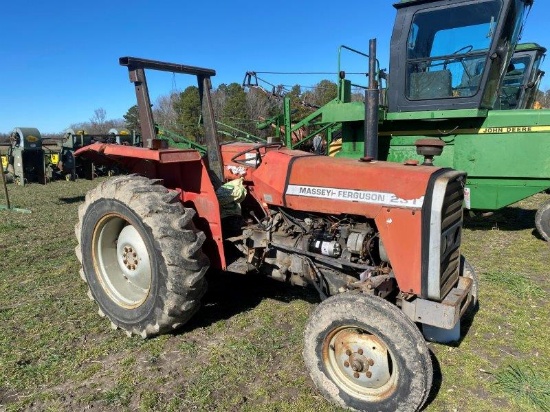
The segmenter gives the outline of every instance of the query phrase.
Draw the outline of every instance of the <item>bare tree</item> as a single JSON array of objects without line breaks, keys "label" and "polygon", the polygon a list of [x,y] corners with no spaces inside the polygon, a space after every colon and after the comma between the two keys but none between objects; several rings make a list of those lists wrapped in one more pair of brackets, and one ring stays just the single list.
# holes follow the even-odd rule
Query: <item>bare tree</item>
[{"label": "bare tree", "polygon": [[247,94],[247,112],[249,119],[255,122],[269,117],[280,110],[280,101],[269,97],[266,93],[259,89],[255,88],[251,88]]},{"label": "bare tree", "polygon": [[91,128],[90,133],[97,134],[104,133],[108,132],[105,129],[106,114],[106,110],[103,108],[99,108],[94,110],[94,114],[92,118],[90,118],[90,122]]},{"label": "bare tree", "polygon": [[76,131],[82,130],[91,135],[106,135],[110,129],[117,129],[117,132],[121,130],[125,127],[125,123],[123,119],[106,119],[106,110],[103,108],[99,108],[94,110],[94,114],[88,122],[84,122],[74,123],[70,125],[70,128]]},{"label": "bare tree", "polygon": [[103,124],[105,122],[106,116],[106,110],[103,108],[99,108],[94,110],[94,115],[90,120],[91,123]]},{"label": "bare tree", "polygon": [[550,108],[550,89],[545,90],[547,91],[542,92],[540,89],[537,95],[537,99],[536,99],[543,108]]},{"label": "bare tree", "polygon": [[174,108],[174,102],[177,100],[179,92],[173,92],[168,95],[163,95],[158,97],[158,98],[153,106],[153,116],[155,121],[160,127],[168,129],[173,130],[177,129],[177,114]]}]

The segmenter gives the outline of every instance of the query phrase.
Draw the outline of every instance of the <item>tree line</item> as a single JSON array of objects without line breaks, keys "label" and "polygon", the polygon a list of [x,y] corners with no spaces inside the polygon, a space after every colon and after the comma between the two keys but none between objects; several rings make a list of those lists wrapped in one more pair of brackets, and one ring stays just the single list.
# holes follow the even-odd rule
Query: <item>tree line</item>
[{"label": "tree line", "polygon": [[[211,92],[213,107],[216,121],[222,124],[264,138],[275,133],[273,129],[258,130],[257,123],[281,114],[283,110],[283,97],[290,97],[292,119],[301,120],[317,109],[337,97],[338,85],[330,80],[323,80],[312,87],[292,86],[288,91],[281,87],[270,91],[258,86],[244,87],[238,83],[222,84]],[[198,142],[203,142],[204,131],[201,125],[201,108],[198,87],[190,86],[182,91],[175,91],[157,98],[152,107],[154,120],[158,126]],[[107,134],[110,129],[120,130],[124,128],[141,134],[137,106],[133,105],[121,119],[108,119],[104,108],[95,109],[93,116],[87,121],[74,123],[68,127],[76,131],[84,130],[89,134]],[[537,100],[545,108],[550,108],[550,90],[538,92]],[[364,92],[355,90],[351,100],[360,101],[364,99]],[[43,134],[43,138],[61,138],[64,132]],[[9,140],[9,133],[0,133],[0,142]]]},{"label": "tree line", "polygon": [[[291,102],[292,118],[299,120],[305,117],[320,107],[337,97],[338,89],[337,84],[328,80],[323,80],[311,88],[304,88],[298,85],[293,86],[290,90],[280,90],[268,91],[261,87],[244,87],[238,83],[222,84],[211,92],[212,101],[215,118],[221,128],[225,125],[263,138],[273,134],[273,130],[258,130],[257,123],[283,113],[283,97],[289,97]],[[180,92],[174,92],[159,97],[152,106],[154,121],[160,128],[169,130],[192,140],[203,142],[204,131],[201,125],[201,107],[198,87],[190,86]],[[140,130],[139,118],[137,106],[132,106],[124,116],[126,127],[132,130]]]},{"label": "tree line", "polygon": [[[311,87],[293,86],[288,90],[281,86],[269,91],[259,86],[244,87],[239,83],[222,84],[210,92],[216,121],[222,124],[263,138],[275,134],[273,129],[258,130],[257,123],[283,113],[283,97],[289,97],[291,102],[292,119],[300,120],[335,98],[338,92],[337,84],[328,80],[323,80]],[[175,91],[157,98],[152,106],[154,121],[158,126],[198,142],[203,142],[204,132],[201,123],[201,108],[198,87],[191,86],[182,91]],[[137,106],[133,105],[121,119],[108,119],[106,109],[97,108],[89,120],[72,124],[68,127],[76,131],[83,130],[89,135],[106,134],[113,128],[119,130],[124,128],[141,133]],[[43,134],[42,138],[62,138],[65,131],[54,134]],[[0,133],[0,141],[6,141],[10,135]],[[362,99],[362,93],[356,93],[354,99]]]}]

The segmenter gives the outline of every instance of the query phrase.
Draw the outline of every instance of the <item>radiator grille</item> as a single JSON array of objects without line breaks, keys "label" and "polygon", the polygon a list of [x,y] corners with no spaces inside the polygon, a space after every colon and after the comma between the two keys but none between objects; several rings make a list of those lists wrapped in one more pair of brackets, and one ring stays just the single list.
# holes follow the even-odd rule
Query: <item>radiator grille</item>
[{"label": "radiator grille", "polygon": [[463,219],[463,212],[462,207],[464,199],[463,176],[458,176],[448,183],[446,190],[442,208],[441,221],[441,264],[440,273],[441,297],[445,296],[456,283],[459,275],[460,249]]}]

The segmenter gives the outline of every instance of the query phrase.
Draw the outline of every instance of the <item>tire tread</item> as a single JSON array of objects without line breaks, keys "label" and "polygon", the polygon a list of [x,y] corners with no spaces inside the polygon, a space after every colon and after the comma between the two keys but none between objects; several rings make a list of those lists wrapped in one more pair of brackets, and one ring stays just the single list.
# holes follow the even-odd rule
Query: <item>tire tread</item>
[{"label": "tire tread", "polygon": [[[200,298],[204,295],[207,285],[204,277],[210,262],[201,249],[206,238],[203,232],[197,230],[192,221],[195,211],[182,205],[177,194],[161,185],[161,180],[153,180],[137,175],[126,175],[113,178],[104,182],[87,193],[84,203],[79,207],[78,214],[79,220],[75,227],[75,234],[79,243],[75,250],[78,259],[83,266],[82,237],[82,227],[84,218],[91,205],[103,199],[113,199],[121,202],[140,216],[144,225],[151,230],[156,251],[160,256],[166,268],[165,286],[159,291],[163,296],[157,300],[162,302],[145,324],[133,325],[124,325],[107,315],[112,323],[133,335],[139,335],[145,338],[172,331],[186,323],[200,307]],[[87,272],[84,266],[80,272],[83,279],[87,282]],[[88,293],[101,307],[89,289]]]}]

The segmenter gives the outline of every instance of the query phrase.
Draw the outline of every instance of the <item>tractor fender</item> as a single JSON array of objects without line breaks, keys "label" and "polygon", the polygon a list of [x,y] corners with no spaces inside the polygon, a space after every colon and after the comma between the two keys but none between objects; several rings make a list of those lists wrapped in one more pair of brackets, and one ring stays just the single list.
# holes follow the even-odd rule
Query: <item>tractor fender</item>
[{"label": "tractor fender", "polygon": [[211,267],[219,269],[225,269],[226,265],[223,245],[220,206],[204,160],[198,151],[187,149],[161,149],[157,150],[146,148],[104,143],[95,143],[76,150],[74,154],[94,163],[109,166],[116,166],[129,173],[136,174],[152,179],[161,179],[165,187],[179,192],[181,201],[185,206],[193,208],[197,212],[194,223],[197,228],[205,233],[206,239],[203,248],[211,262]]}]

